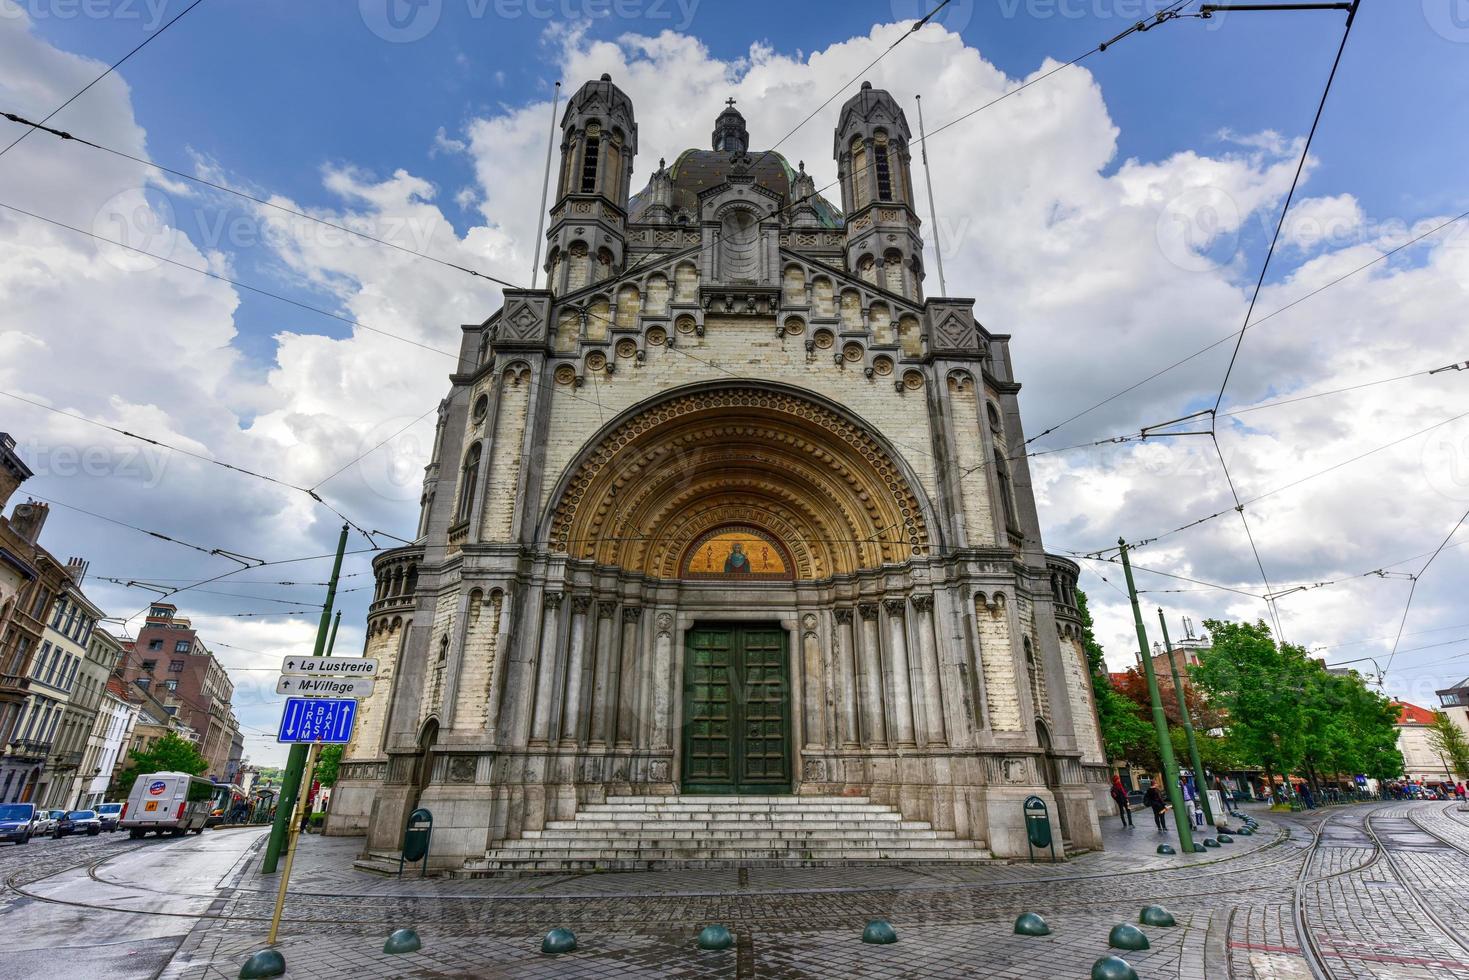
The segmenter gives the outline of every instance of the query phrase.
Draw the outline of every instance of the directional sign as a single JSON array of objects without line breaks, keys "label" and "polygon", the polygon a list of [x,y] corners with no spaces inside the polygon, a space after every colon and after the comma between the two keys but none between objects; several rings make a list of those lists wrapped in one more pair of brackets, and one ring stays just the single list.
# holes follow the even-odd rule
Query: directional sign
[{"label": "directional sign", "polygon": [[331,700],[293,697],[287,699],[278,735],[278,742],[289,743],[301,742],[346,743],[350,738],[358,702],[354,700]]},{"label": "directional sign", "polygon": [[290,656],[283,659],[282,674],[299,675],[372,678],[376,676],[379,663],[375,658]]},{"label": "directional sign", "polygon": [[300,697],[321,698],[345,698],[362,699],[368,697],[372,694],[375,682],[372,678],[338,677],[319,677],[288,675],[279,678],[276,690],[278,694],[286,694]]}]

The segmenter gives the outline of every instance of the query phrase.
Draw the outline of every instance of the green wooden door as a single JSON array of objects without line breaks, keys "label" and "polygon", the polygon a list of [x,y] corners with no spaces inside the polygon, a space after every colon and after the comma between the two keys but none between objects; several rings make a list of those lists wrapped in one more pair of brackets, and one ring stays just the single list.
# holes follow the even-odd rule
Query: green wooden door
[{"label": "green wooden door", "polygon": [[788,792],[791,786],[790,763],[790,701],[785,631],[779,629],[712,627],[691,629],[687,635],[682,792],[718,794]]}]

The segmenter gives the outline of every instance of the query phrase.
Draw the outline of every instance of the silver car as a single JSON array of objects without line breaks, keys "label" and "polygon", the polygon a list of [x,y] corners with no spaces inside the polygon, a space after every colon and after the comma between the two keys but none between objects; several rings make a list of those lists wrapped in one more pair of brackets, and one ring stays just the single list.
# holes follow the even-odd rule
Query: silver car
[{"label": "silver car", "polygon": [[48,835],[54,833],[58,822],[66,812],[58,809],[37,809],[35,817],[35,828],[33,832],[35,836]]}]

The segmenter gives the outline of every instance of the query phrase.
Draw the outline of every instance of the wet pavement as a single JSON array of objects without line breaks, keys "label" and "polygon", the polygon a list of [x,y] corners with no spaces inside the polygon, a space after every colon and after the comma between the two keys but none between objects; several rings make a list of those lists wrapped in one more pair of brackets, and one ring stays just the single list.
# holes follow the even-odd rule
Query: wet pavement
[{"label": "wet pavement", "polygon": [[[410,976],[415,977],[1086,977],[1116,922],[1135,922],[1142,904],[1164,903],[1178,920],[1171,928],[1147,927],[1149,950],[1122,953],[1144,978],[1469,977],[1469,813],[1445,803],[1347,805],[1301,814],[1255,814],[1261,831],[1200,855],[1158,856],[1157,843],[1177,841],[1140,824],[1129,831],[1106,821],[1106,850],[1057,864],[633,872],[466,879],[380,877],[352,868],[361,840],[310,836],[302,840],[279,942],[292,977]],[[179,840],[78,839],[0,849],[0,874],[7,886],[0,908],[8,939],[0,977],[44,975],[233,979],[249,953],[263,946],[276,882],[257,874],[263,831],[231,829]],[[559,958],[540,954],[540,937],[555,925],[574,928],[580,948]],[[700,952],[693,937],[707,923],[727,924],[737,937],[734,949]],[[418,929],[424,949],[397,957],[381,952],[387,933],[404,925]],[[1039,911],[1053,928],[1046,938],[1015,937],[1010,926],[1021,911]],[[900,941],[886,947],[861,943],[862,925],[877,916],[892,921]]]}]

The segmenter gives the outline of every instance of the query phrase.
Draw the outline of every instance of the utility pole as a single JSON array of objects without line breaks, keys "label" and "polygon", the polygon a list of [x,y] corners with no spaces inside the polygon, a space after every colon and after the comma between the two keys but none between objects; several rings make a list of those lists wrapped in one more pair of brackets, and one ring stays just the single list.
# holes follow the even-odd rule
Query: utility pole
[{"label": "utility pole", "polygon": [[940,296],[948,296],[947,292],[942,261],[942,245],[936,213],[928,158],[926,136],[921,105],[921,96],[914,96],[917,102],[920,131],[921,158],[924,168],[931,219],[936,263],[940,286]]},{"label": "utility pole", "polygon": [[[306,743],[291,745],[272,828],[261,867],[263,874],[276,874],[278,860],[293,820],[293,812],[300,793],[309,748]],[[313,657],[324,657],[337,585],[350,527],[345,523],[342,527],[313,651]]]},{"label": "utility pole", "polygon": [[1214,820],[1202,763],[1179,669],[1170,640],[1163,611],[1160,606],[1158,613],[1176,696],[1185,732],[1191,762],[1194,774],[1196,790],[1208,825],[1214,827]]},{"label": "utility pole", "polygon": [[1128,544],[1119,537],[1120,555],[1135,623],[1140,655],[1149,693],[1154,723],[1159,741],[1160,758],[1163,766],[1163,778],[1175,816],[1177,834],[1183,853],[1193,853],[1194,849],[1190,821],[1187,816],[1178,779],[1178,771],[1155,673],[1128,557]]}]

